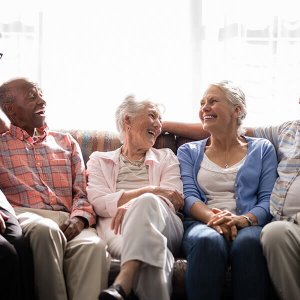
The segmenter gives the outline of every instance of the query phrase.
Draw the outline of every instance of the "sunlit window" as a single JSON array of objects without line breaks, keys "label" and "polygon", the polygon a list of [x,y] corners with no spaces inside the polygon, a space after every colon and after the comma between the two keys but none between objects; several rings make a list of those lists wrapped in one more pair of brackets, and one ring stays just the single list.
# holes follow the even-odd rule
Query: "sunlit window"
[{"label": "sunlit window", "polygon": [[6,81],[12,77],[25,76],[39,83],[43,89],[48,107],[48,123],[53,128],[78,128],[115,130],[114,113],[117,106],[127,95],[134,94],[139,98],[148,98],[165,105],[164,119],[183,121],[198,121],[199,98],[209,83],[223,79],[230,79],[239,83],[246,93],[248,106],[248,115],[245,123],[251,125],[261,125],[299,118],[300,76],[300,19],[298,1],[218,0],[110,0],[60,1],[58,6],[48,1],[15,1],[11,0],[0,12],[0,53],[4,54],[0,62],[0,82]]},{"label": "sunlit window", "polygon": [[247,124],[254,125],[261,125],[278,123],[290,119],[296,119],[300,116],[298,105],[300,94],[300,25],[299,4],[295,1],[264,1],[212,0],[202,2],[201,12],[196,14],[201,14],[201,22],[197,29],[194,39],[199,38],[201,46],[200,53],[197,57],[201,82],[206,83],[224,78],[239,82],[246,93],[248,108]]}]

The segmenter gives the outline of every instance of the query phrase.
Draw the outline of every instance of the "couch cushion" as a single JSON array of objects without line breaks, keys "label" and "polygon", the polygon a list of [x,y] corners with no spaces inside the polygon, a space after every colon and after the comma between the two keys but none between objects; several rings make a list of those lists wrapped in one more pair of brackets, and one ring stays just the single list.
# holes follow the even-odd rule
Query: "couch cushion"
[{"label": "couch cushion", "polygon": [[[88,160],[90,155],[95,151],[101,151],[105,152],[114,150],[118,148],[122,145],[121,141],[117,132],[96,130],[75,130],[57,130],[57,131],[66,133],[70,133],[77,141],[81,148],[85,164],[86,164]],[[170,148],[176,155],[175,135],[167,133],[163,133],[158,137],[154,146],[156,148]]]},{"label": "couch cushion", "polygon": [[170,148],[176,155],[177,150],[176,147],[176,143],[175,136],[172,134],[166,133],[162,133],[157,139],[155,144],[154,147],[158,149],[163,148]]},{"label": "couch cushion", "polygon": [[189,142],[196,141],[194,140],[189,138],[178,136],[176,136],[176,147],[177,149],[182,145]]},{"label": "couch cushion", "polygon": [[69,133],[76,139],[80,146],[82,151],[83,157],[85,164],[86,164],[88,160],[90,155],[95,151],[105,151],[103,152],[114,150],[121,146],[121,142],[118,133],[109,131],[93,130],[58,130],[61,132]]}]

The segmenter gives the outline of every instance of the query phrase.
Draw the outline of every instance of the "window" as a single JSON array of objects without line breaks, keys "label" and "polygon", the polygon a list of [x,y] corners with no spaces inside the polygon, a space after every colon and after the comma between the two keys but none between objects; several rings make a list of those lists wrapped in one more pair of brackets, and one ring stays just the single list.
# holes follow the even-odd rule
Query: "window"
[{"label": "window", "polygon": [[0,82],[5,81],[12,77],[25,76],[39,83],[45,92],[48,108],[48,123],[53,128],[78,128],[115,130],[114,113],[117,106],[128,94],[135,94],[139,98],[149,98],[166,106],[164,119],[183,121],[198,121],[199,100],[208,84],[221,79],[230,79],[240,84],[247,96],[248,115],[245,121],[246,125],[261,125],[299,118],[298,100],[300,96],[300,21],[297,0],[278,1],[236,0],[163,0],[111,0],[61,1],[58,8],[46,1],[27,0],[26,4],[19,0],[7,5],[5,11],[0,9],[0,53],[4,54],[0,62]]},{"label": "window", "polygon": [[246,94],[248,113],[245,123],[251,125],[261,125],[272,124],[299,118],[298,100],[300,96],[300,18],[296,8],[298,6],[296,1],[245,1],[229,0],[225,1],[214,0],[210,1],[202,1],[201,14],[197,12],[201,16],[201,22],[193,38],[199,39],[201,47],[197,57],[201,82],[206,83],[220,79],[230,79],[240,83]]}]

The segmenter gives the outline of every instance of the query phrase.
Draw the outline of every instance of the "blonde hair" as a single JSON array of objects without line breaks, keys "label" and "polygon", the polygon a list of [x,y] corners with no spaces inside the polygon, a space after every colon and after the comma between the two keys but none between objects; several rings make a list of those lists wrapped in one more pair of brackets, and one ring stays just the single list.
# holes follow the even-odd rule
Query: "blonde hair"
[{"label": "blonde hair", "polygon": [[211,84],[211,86],[216,86],[220,88],[225,94],[227,100],[233,104],[234,106],[238,106],[242,109],[238,118],[238,128],[239,134],[244,134],[245,130],[241,128],[242,122],[245,118],[247,114],[245,96],[244,92],[236,85],[232,82],[228,80],[224,80],[219,82]]}]

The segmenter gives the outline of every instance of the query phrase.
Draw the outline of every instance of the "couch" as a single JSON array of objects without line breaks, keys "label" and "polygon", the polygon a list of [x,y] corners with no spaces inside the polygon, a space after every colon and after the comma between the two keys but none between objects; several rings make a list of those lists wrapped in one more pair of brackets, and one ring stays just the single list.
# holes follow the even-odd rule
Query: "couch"
[{"label": "couch", "polygon": [[[85,164],[88,160],[91,153],[95,151],[108,151],[116,149],[121,146],[121,142],[118,133],[108,131],[86,130],[60,130],[58,131],[70,133],[78,142],[81,148]],[[181,257],[175,259],[173,279],[173,289],[172,300],[186,299],[184,281],[187,261]],[[182,137],[178,137],[168,133],[163,133],[158,137],[154,147],[157,148],[171,148],[176,155],[178,147],[184,143],[190,141],[189,139]],[[112,257],[112,261],[109,276],[109,285],[113,282],[120,269],[120,261]],[[229,289],[225,289],[224,295],[224,299],[229,299]],[[227,285],[230,280],[226,280]],[[134,295],[132,299],[136,299]]]}]

